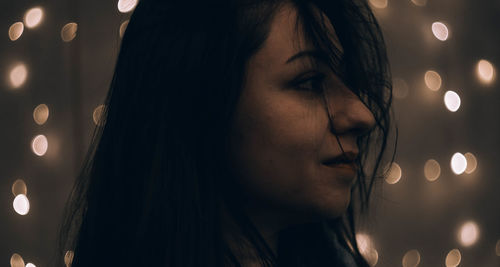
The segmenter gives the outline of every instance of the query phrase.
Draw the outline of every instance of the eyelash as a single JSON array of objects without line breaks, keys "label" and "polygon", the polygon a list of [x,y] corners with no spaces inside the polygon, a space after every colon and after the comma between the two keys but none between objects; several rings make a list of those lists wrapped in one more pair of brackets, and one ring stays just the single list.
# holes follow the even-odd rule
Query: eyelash
[{"label": "eyelash", "polygon": [[[321,73],[317,73],[319,74],[316,74],[307,78],[297,81],[295,87],[298,89],[313,92],[319,92],[322,90],[321,86],[314,86],[317,84],[321,85],[321,83],[323,83],[325,76],[325,75]],[[301,86],[303,84],[308,83],[311,82],[312,82],[312,86],[311,87]]]}]

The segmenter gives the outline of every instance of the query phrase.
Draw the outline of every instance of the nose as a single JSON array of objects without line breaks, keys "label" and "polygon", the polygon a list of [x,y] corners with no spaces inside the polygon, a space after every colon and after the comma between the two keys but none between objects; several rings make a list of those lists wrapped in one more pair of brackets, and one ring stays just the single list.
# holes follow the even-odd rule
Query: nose
[{"label": "nose", "polygon": [[330,121],[330,130],[337,135],[352,135],[357,137],[367,133],[373,129],[376,122],[373,114],[371,111],[356,94],[346,87],[344,85],[339,92],[334,94],[333,96],[328,99],[330,116],[334,119]]}]

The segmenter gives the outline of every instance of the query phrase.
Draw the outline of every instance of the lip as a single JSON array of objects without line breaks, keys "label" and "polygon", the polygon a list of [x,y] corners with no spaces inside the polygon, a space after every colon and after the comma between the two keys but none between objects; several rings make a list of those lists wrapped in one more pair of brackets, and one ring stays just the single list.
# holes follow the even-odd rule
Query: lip
[{"label": "lip", "polygon": [[355,163],[358,157],[358,152],[356,151],[346,151],[345,153],[332,157],[329,158],[324,161],[323,164],[329,165],[342,163],[349,164]]},{"label": "lip", "polygon": [[356,177],[358,168],[356,163],[352,162],[350,163],[338,163],[322,164],[325,166],[332,169],[335,172],[336,176],[344,180],[349,183],[353,183],[352,182]]},{"label": "lip", "polygon": [[358,170],[357,169],[357,163],[356,165],[353,161],[352,163],[338,163],[322,164],[324,165],[331,168],[335,168],[348,169],[354,171]]}]

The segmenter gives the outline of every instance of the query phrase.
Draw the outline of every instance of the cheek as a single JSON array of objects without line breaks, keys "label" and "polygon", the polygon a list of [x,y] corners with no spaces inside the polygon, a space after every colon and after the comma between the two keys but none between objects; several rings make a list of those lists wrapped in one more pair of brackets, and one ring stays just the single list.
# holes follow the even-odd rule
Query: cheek
[{"label": "cheek", "polygon": [[322,184],[315,175],[320,161],[318,153],[326,133],[327,123],[326,115],[322,115],[320,110],[297,102],[292,99],[281,98],[274,103],[262,101],[253,103],[252,107],[244,105],[237,114],[232,134],[231,147],[233,165],[237,171],[238,178],[251,196],[264,201],[278,205],[295,205],[321,190]]}]

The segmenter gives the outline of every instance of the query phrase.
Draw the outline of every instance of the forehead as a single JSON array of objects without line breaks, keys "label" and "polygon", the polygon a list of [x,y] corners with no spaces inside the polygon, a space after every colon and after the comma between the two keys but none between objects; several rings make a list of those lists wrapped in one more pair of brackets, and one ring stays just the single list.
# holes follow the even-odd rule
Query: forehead
[{"label": "forehead", "polygon": [[[255,56],[257,61],[264,65],[278,65],[283,66],[290,57],[303,50],[314,50],[315,48],[306,38],[304,32],[303,25],[297,22],[297,10],[292,4],[288,3],[283,5],[275,15],[271,24],[268,37],[260,51]],[[329,19],[315,7],[313,9],[315,17],[321,16],[328,33],[328,37],[342,53],[342,48],[334,29]]]}]

